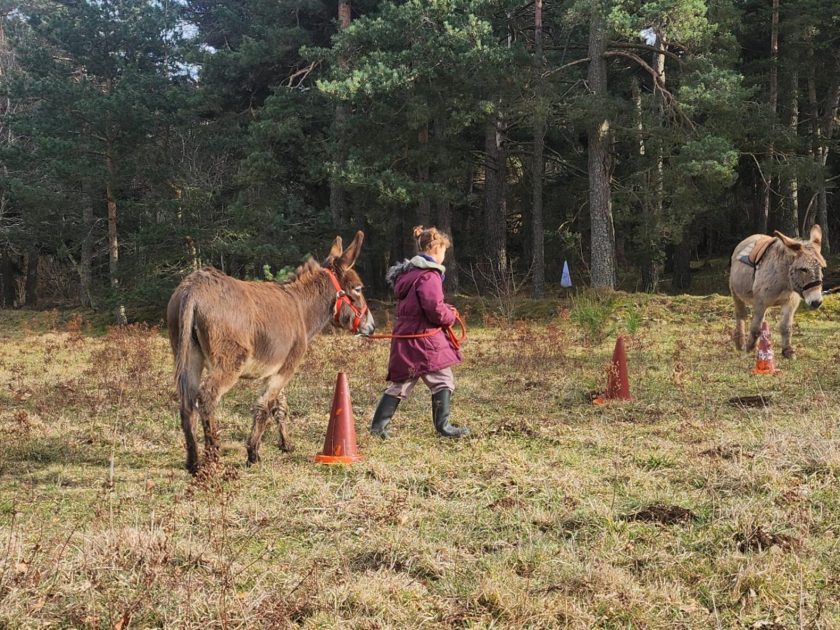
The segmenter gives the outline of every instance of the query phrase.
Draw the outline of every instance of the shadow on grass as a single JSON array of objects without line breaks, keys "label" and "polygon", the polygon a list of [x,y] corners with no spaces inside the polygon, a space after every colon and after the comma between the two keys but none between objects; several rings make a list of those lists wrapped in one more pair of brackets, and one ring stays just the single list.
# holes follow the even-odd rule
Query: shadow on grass
[{"label": "shadow on grass", "polygon": [[[7,444],[0,459],[0,480],[18,477],[23,474],[29,474],[57,466],[72,466],[110,468],[112,449],[101,446],[68,443],[57,438],[42,438],[37,440],[29,440],[15,444]],[[116,455],[116,466],[121,469],[139,470],[156,468],[173,469],[183,469],[183,458],[166,452],[155,455],[147,452],[138,454],[117,450]]]}]

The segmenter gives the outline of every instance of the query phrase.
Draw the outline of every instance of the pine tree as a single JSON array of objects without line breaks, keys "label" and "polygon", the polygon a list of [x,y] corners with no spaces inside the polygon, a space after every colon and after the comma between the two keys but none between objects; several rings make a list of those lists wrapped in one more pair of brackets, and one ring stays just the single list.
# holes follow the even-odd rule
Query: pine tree
[{"label": "pine tree", "polygon": [[[173,88],[182,72],[177,55],[178,3],[168,2],[130,5],[106,0],[101,2],[47,2],[42,9],[25,16],[33,37],[21,44],[20,60],[23,73],[16,94],[31,105],[16,125],[30,140],[39,166],[50,165],[51,180],[32,193],[45,198],[71,194],[72,206],[64,217],[65,224],[81,224],[82,230],[91,229],[90,204],[102,204],[106,215],[110,285],[116,323],[126,323],[121,271],[120,222],[129,216],[123,211],[133,202],[131,188],[157,164],[149,161],[154,139],[164,126],[173,98]],[[82,248],[83,261],[89,256],[88,244]],[[88,270],[81,270],[83,284]]]}]

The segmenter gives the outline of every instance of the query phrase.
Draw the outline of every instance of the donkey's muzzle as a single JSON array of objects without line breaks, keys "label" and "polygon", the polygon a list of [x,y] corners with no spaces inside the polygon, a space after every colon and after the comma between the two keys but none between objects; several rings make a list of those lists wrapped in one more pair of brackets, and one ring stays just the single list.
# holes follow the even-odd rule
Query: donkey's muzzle
[{"label": "donkey's muzzle", "polygon": [[368,311],[365,319],[358,328],[358,332],[363,335],[366,336],[373,334],[375,330],[375,323],[371,313]]},{"label": "donkey's muzzle", "polygon": [[815,309],[820,307],[823,301],[822,280],[816,280],[806,285],[801,291],[800,295],[811,309]]}]

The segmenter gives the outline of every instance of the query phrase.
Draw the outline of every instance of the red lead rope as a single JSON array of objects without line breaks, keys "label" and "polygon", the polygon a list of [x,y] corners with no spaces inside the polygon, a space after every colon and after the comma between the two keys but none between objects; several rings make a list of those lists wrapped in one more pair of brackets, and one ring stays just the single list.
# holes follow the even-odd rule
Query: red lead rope
[{"label": "red lead rope", "polygon": [[441,327],[429,330],[422,333],[398,335],[392,334],[376,334],[364,336],[368,339],[413,339],[430,337],[437,334],[442,331],[456,350],[461,348],[461,344],[467,339],[467,329],[464,321],[459,314],[456,314],[456,321],[461,331],[460,336],[456,335],[453,326]]}]

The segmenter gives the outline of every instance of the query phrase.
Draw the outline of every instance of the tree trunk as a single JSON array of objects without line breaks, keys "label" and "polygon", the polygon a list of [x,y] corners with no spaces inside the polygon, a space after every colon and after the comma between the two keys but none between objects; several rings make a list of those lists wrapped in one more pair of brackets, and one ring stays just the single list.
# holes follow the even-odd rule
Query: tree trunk
[{"label": "tree trunk", "polygon": [[445,199],[438,199],[436,203],[436,223],[438,228],[450,236],[451,246],[447,251],[446,266],[446,279],[447,289],[453,292],[457,292],[460,288],[459,277],[459,271],[456,253],[456,245],[454,236],[452,232],[452,210],[450,202]]},{"label": "tree trunk", "polygon": [[112,186],[114,170],[113,161],[109,146],[106,155],[106,170],[108,178],[106,182],[106,193],[108,228],[109,258],[109,275],[113,298],[115,302],[114,316],[117,325],[125,325],[127,321],[124,304],[121,299],[121,292],[118,273],[119,269],[119,246],[117,224],[117,205]]},{"label": "tree trunk", "polygon": [[[788,175],[786,185],[786,202],[783,206],[784,210],[784,215],[782,223],[784,233],[795,237],[799,237],[799,190],[797,173],[793,172]],[[791,74],[789,112],[789,126],[790,132],[793,137],[797,136],[799,119],[798,90],[798,72],[795,68]]]},{"label": "tree trunk", "polygon": [[[7,40],[5,29],[5,21],[7,17],[7,12],[0,16],[0,85],[6,83],[11,72],[17,66],[14,50]],[[8,123],[10,118],[14,112],[9,90],[0,95],[0,145],[10,146],[14,144],[15,139],[11,127]],[[4,163],[3,168],[4,177],[8,174],[7,169]]]},{"label": "tree trunk", "polygon": [[[775,121],[778,104],[778,45],[779,23],[779,0],[773,0],[772,4],[771,25],[771,60],[769,82],[769,101],[772,115],[771,126],[775,126]],[[757,232],[765,234],[768,230],[768,222],[772,200],[772,164],[774,153],[774,146],[771,140],[768,150],[768,157],[765,163],[763,178],[764,184],[762,205]]]},{"label": "tree trunk", "polygon": [[493,267],[502,271],[507,270],[508,266],[506,246],[506,206],[505,191],[506,169],[506,155],[503,143],[504,137],[502,115],[498,115],[495,121],[487,124],[485,131],[485,219],[486,241],[485,253]]},{"label": "tree trunk", "polygon": [[391,265],[401,261],[407,257],[407,251],[405,246],[407,227],[404,226],[404,221],[400,212],[394,212],[395,219],[390,236],[390,253],[389,257]]},{"label": "tree trunk", "polygon": [[[645,237],[644,252],[642,262],[642,276],[643,290],[647,292],[656,292],[658,288],[662,272],[662,258],[660,230],[664,206],[664,152],[661,136],[654,142],[655,152],[653,174],[653,199],[651,203],[643,203],[645,230]],[[653,55],[653,66],[659,76],[659,84],[655,78],[653,84],[654,94],[658,89],[658,85],[664,88],[666,79],[665,72],[665,43],[663,33],[657,32],[656,51]],[[664,126],[665,107],[664,98],[659,98],[657,104],[657,116],[659,127]]]},{"label": "tree trunk", "polygon": [[20,272],[20,268],[13,259],[11,252],[7,250],[3,252],[0,258],[0,308],[12,308],[16,306],[17,292],[17,278]]},{"label": "tree trunk", "polygon": [[[591,234],[591,260],[590,264],[592,287],[614,289],[616,285],[615,238],[611,204],[610,176],[611,160],[609,150],[610,120],[603,114],[588,130],[588,153],[589,195]],[[606,50],[606,22],[595,1],[593,1],[590,27],[588,52],[590,59],[588,70],[588,82],[597,106],[603,106],[607,95],[607,68],[603,55]]]},{"label": "tree trunk", "polygon": [[[333,173],[330,182],[330,208],[333,224],[337,227],[342,227],[349,218],[345,187],[338,181],[338,173]],[[350,106],[345,103],[338,103],[336,107],[334,121],[334,134],[336,145],[336,161],[337,169],[340,169],[345,157],[345,152],[343,144],[344,128],[350,113]],[[350,0],[338,0],[338,22],[340,30],[346,29],[351,23],[351,7]],[[339,65],[343,67],[347,67],[347,60],[341,56],[338,61]]]},{"label": "tree trunk", "polygon": [[[807,82],[809,129],[808,151],[810,159],[818,163],[818,151],[820,130],[819,109],[816,86],[814,49],[813,48],[813,38],[808,38],[808,47],[807,65],[808,71]],[[812,189],[813,196],[807,207],[802,227],[802,234],[808,234],[812,225],[819,220],[812,210],[816,205],[819,194],[819,184]]]},{"label": "tree trunk", "polygon": [[30,307],[37,307],[38,303],[38,296],[37,292],[38,286],[38,272],[39,252],[36,248],[32,248],[29,252],[27,256],[25,287],[24,305]]},{"label": "tree trunk", "polygon": [[[449,236],[452,244],[448,250],[446,264],[447,271],[446,278],[447,289],[455,293],[460,289],[458,260],[456,254],[456,245],[452,222],[452,208],[450,200],[444,197],[437,197],[435,204],[435,219],[437,227]],[[439,146],[444,145],[446,133],[443,121],[436,117],[433,129],[435,143]],[[445,176],[439,172],[435,172],[434,175],[438,184],[445,188]]]},{"label": "tree trunk", "polygon": [[[428,155],[429,131],[428,126],[424,126],[418,133],[418,141],[421,148],[419,159],[420,163],[418,167],[418,179],[420,184],[425,187],[428,183],[430,174]],[[418,203],[417,210],[417,223],[425,227],[429,226],[431,219],[431,202],[427,192],[424,190]]]},{"label": "tree trunk", "polygon": [[692,280],[690,264],[691,256],[691,250],[688,245],[689,241],[684,235],[680,243],[676,244],[674,249],[673,262],[674,266],[672,280],[672,290],[676,292],[684,292],[690,289]]},{"label": "tree trunk", "polygon": [[95,306],[92,294],[92,263],[94,236],[93,238],[94,217],[92,200],[85,198],[83,201],[82,216],[82,227],[84,232],[81,245],[80,262],[79,267],[80,293],[79,298],[82,305],[94,309]]},{"label": "tree trunk", "polygon": [[[16,306],[17,296],[17,278],[20,273],[20,268],[13,258],[12,250],[5,243],[5,249],[0,256],[0,308],[11,308]],[[5,30],[5,21],[6,15],[0,15],[0,85],[7,82],[10,71],[15,65],[14,52],[7,40]],[[7,89],[6,94],[0,94],[0,148],[10,148],[14,143],[14,137],[8,121],[13,112],[12,102]],[[5,217],[9,211],[6,185],[0,181],[0,217]],[[3,181],[8,181],[8,169],[4,160],[0,169]]]},{"label": "tree trunk", "polygon": [[818,222],[822,229],[822,239],[821,252],[827,257],[831,252],[828,218],[827,193],[825,179],[825,173],[829,151],[829,144],[833,134],[840,101],[840,53],[836,53],[832,79],[827,95],[822,118],[819,122],[818,137],[818,152],[817,156],[822,174],[818,186],[818,208],[817,212]]},{"label": "tree trunk", "polygon": [[536,114],[534,124],[533,137],[534,141],[532,175],[532,195],[533,201],[531,210],[532,266],[532,281],[533,295],[536,299],[544,297],[545,291],[545,265],[544,242],[543,205],[544,156],[545,120],[541,74],[543,65],[542,24],[543,0],[535,0],[535,13],[534,58],[536,90]]}]

